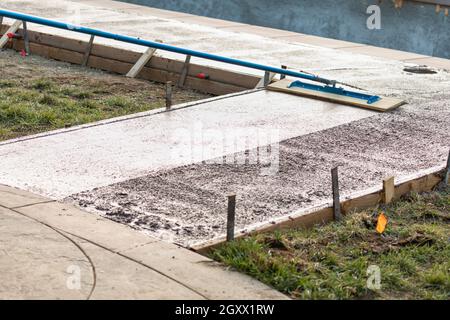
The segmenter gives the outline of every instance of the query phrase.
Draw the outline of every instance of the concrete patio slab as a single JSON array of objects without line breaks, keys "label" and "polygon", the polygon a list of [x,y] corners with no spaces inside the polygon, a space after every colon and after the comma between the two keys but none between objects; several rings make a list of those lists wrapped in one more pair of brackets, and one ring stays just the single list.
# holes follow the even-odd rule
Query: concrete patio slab
[{"label": "concrete patio slab", "polygon": [[[298,49],[302,48],[301,34],[283,30],[247,25],[223,20],[206,18],[179,12],[164,10],[109,0],[63,0],[58,2],[58,6],[54,6],[54,1],[48,0],[39,1],[39,6],[31,0],[26,0],[26,6],[13,0],[6,0],[1,2],[4,8],[35,14],[41,13],[47,17],[62,19],[74,23],[82,23],[87,26],[93,26],[110,31],[123,32],[130,35],[148,39],[163,39],[165,43],[187,46],[193,49],[203,50],[237,57],[255,59],[259,62],[263,62],[275,65],[285,65],[306,70],[310,67],[309,63],[298,58],[293,60],[286,58],[295,54],[295,49],[286,45],[287,41],[282,41],[281,37],[294,37]],[[429,57],[390,49],[367,46],[360,48],[360,44],[342,43],[332,39],[318,37],[307,35],[304,44],[308,46],[313,45],[322,48],[345,48],[345,52],[368,55],[374,57],[402,60]],[[30,28],[40,31],[51,32],[87,41],[90,37],[30,24]],[[114,20],[126,19],[130,21],[138,21],[144,18],[159,24],[137,25],[133,28],[121,30],[126,24],[114,24]],[[146,48],[130,45],[124,45],[118,42],[100,39],[96,39],[96,42],[134,50],[142,53]],[[193,59],[192,62],[221,67],[222,64]],[[158,52],[157,54],[181,60],[185,60],[183,56]],[[283,48],[285,54],[278,59],[272,59],[278,48]],[[264,48],[265,53],[254,57],[254,47]],[[329,57],[338,68],[339,60],[334,53]],[[237,68],[232,69],[252,73],[252,70]],[[78,21],[71,21],[77,12]],[[238,36],[233,32],[234,28],[239,31]],[[271,36],[274,40],[279,38],[277,42],[270,41]],[[182,38],[177,39],[177,35],[182,33]],[[232,38],[233,42],[226,41],[227,38]],[[255,40],[255,35],[263,37]],[[241,55],[240,50],[247,54]],[[245,37],[252,34],[254,37]],[[232,49],[227,52],[226,48]],[[219,39],[223,41],[213,41]]]},{"label": "concrete patio slab", "polygon": [[8,208],[12,208],[26,206],[32,204],[49,201],[49,199],[35,194],[18,189],[11,189],[10,187],[6,187],[0,184],[0,204]]},{"label": "concrete patio slab", "polygon": [[[250,298],[253,294],[263,299],[284,299],[284,295],[275,296],[273,290],[255,280],[249,281],[248,277],[240,273],[233,271],[224,269],[223,266],[213,261],[199,257],[198,254],[185,252],[187,251],[180,247],[176,248],[172,245],[159,243],[150,243],[150,244],[123,252],[126,255],[135,259],[144,264],[157,269],[164,269],[167,275],[182,282],[191,288],[195,288],[196,291],[212,299],[220,299],[224,296],[239,300],[245,300]],[[202,275],[198,277],[192,277],[193,273]],[[214,282],[214,286],[210,285]],[[220,291],[216,290],[220,287]]]},{"label": "concrete patio slab", "polygon": [[249,25],[241,24],[243,25],[235,25],[223,27],[220,27],[220,29],[231,31],[239,33],[248,33],[262,36],[268,38],[276,38],[290,36],[296,36],[299,34],[294,32],[284,30],[268,28],[259,26]]},{"label": "concrete patio slab", "polygon": [[[207,299],[182,283],[186,279],[182,279],[181,283],[175,281],[157,271],[128,258],[105,249],[85,240],[66,234],[70,238],[77,243],[90,258],[95,267],[96,283],[90,299],[94,300],[98,299],[105,300],[117,299],[126,300],[203,300]],[[157,250],[163,250],[163,248],[157,248]],[[184,260],[179,262],[184,264]]]},{"label": "concrete patio slab", "polygon": [[138,247],[158,240],[137,232],[129,232],[129,228],[123,225],[114,223],[104,218],[93,215],[75,208],[67,204],[63,204],[58,202],[49,202],[16,209],[16,211],[42,222],[50,225],[69,234],[73,234],[82,239],[94,239],[98,245],[109,248],[111,251],[118,252],[128,249]]},{"label": "concrete patio slab", "polygon": [[419,54],[408,52],[390,49],[371,46],[361,46],[341,48],[338,50],[341,50],[354,53],[361,54],[383,58],[393,60],[400,60],[400,61],[408,59],[425,58],[426,56]]},{"label": "concrete patio slab", "polygon": [[193,16],[183,16],[177,17],[177,21],[186,22],[184,23],[203,25],[211,27],[220,28],[237,27],[241,26],[245,26],[245,24],[235,22],[231,21],[216,19],[207,17],[197,16],[191,15]]},{"label": "concrete patio slab", "polygon": [[337,49],[344,48],[349,48],[366,46],[367,45],[361,44],[333,39],[314,36],[308,35],[294,35],[292,36],[287,36],[276,38],[279,40],[281,40],[295,43],[306,44],[322,47]]},{"label": "concrete patio slab", "polygon": [[[0,299],[87,299],[94,285],[94,276],[92,267],[88,258],[75,244],[58,232],[40,223],[9,210],[0,207]],[[67,271],[74,263],[82,276],[79,290],[71,290],[67,285],[70,276]]]},{"label": "concrete patio slab", "polygon": [[[136,231],[103,218],[99,218],[75,208],[55,202],[32,205],[17,209],[8,209],[0,196],[0,295],[0,299],[182,299],[288,299],[284,295],[247,276],[231,271],[207,258],[177,246],[159,241]],[[25,197],[26,193],[2,185],[3,190]],[[37,200],[30,193],[29,203]]]}]

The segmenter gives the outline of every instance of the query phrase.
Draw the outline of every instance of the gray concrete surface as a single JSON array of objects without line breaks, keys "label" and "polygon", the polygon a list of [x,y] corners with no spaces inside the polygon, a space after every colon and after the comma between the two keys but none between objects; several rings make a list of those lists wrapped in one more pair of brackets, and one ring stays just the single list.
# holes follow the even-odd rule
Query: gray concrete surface
[{"label": "gray concrete surface", "polygon": [[[249,24],[287,30],[312,35],[395,49],[433,56],[446,58],[450,58],[450,47],[449,42],[443,39],[449,39],[448,32],[450,25],[449,17],[445,15],[445,8],[437,15],[433,5],[418,3],[411,1],[404,1],[402,8],[394,8],[394,1],[362,0],[357,1],[339,0],[325,0],[320,1],[310,0],[286,0],[282,1],[264,0],[233,0],[229,1],[215,0],[121,0],[127,2],[145,5],[153,7]],[[374,4],[379,6],[381,11],[381,30],[370,30],[367,26],[367,20],[370,15],[366,11],[369,6]]]},{"label": "gray concrete surface", "polygon": [[[409,104],[391,113],[378,114],[344,106],[331,106],[310,99],[306,104],[301,98],[287,95],[260,92],[183,109],[69,132],[61,131],[56,134],[29,140],[8,141],[0,146],[1,182],[65,199],[89,210],[157,236],[187,245],[223,234],[225,205],[224,195],[231,190],[239,193],[238,228],[249,228],[255,224],[329,201],[329,169],[340,164],[343,194],[379,185],[384,177],[394,174],[398,180],[434,167],[444,166],[448,152],[450,111],[448,89],[450,85],[450,73],[438,69],[436,74],[414,74],[405,72],[403,60],[431,59],[420,55],[371,47],[383,59],[364,55],[366,48],[334,48],[336,42],[320,41],[314,45],[283,39],[284,31],[236,26],[240,33],[203,25],[211,22],[189,16],[190,22],[180,22],[180,15],[103,0],[61,1],[56,7],[53,2],[44,0],[37,5],[32,2],[24,9],[12,1],[4,2],[6,7],[63,19],[72,17],[67,10],[71,3],[80,4],[81,20],[86,25],[148,38],[162,38],[169,43],[273,65],[283,64],[347,82],[375,93],[405,99]],[[222,155],[235,159],[234,152],[228,149],[229,143],[216,138],[236,134],[236,128],[252,132],[261,127],[263,133],[274,129],[279,133],[274,149],[279,161],[279,170],[275,175],[261,176],[261,164],[251,162],[240,166],[219,163]],[[265,142],[252,139],[237,139],[237,151],[247,149],[254,155],[254,147],[267,145],[267,133]],[[195,123],[204,123],[206,129],[218,128],[220,133],[211,137]],[[211,152],[201,153],[203,145],[213,145]],[[199,131],[208,137],[205,141],[196,139]],[[186,155],[190,161],[180,161],[179,154]],[[197,163],[203,159],[213,159],[218,156],[213,162]],[[223,26],[223,22],[215,21],[211,25]],[[287,37],[300,37],[304,36],[288,33]],[[204,61],[208,66],[218,64]],[[175,141],[170,139],[176,130]]]},{"label": "gray concrete surface", "polygon": [[[38,1],[26,0],[19,2],[12,0],[5,0],[1,2],[4,8],[43,16],[73,23],[138,37],[145,39],[162,39],[165,43],[276,66],[286,65],[294,69],[300,69],[310,72],[317,72],[324,76],[335,77],[329,70],[342,70],[350,67],[365,70],[376,68],[384,63],[385,59],[406,60],[420,64],[423,58],[429,64],[440,63],[441,67],[450,67],[446,59],[437,60],[424,55],[367,46],[358,46],[359,52],[347,51],[349,55],[342,52],[356,45],[335,40],[309,36],[292,32],[231,23],[224,28],[221,20],[208,20],[204,18],[165,11],[108,0],[60,0],[56,6],[54,1],[46,0]],[[42,26],[30,24],[31,29],[87,41],[90,36]],[[263,72],[200,59],[192,58],[191,62],[263,76]],[[133,50],[142,53],[146,48],[97,37],[94,42]],[[166,52],[156,51],[158,55],[185,61],[185,56]],[[348,80],[338,72],[338,80]],[[378,56],[384,59],[369,58],[365,55]],[[11,21],[5,18],[5,22]]]},{"label": "gray concrete surface", "polygon": [[195,253],[171,244],[164,243],[106,219],[100,218],[70,206],[51,201],[42,202],[42,197],[17,189],[1,186],[0,193],[0,299],[184,299],[287,299],[284,295],[242,274],[228,270],[223,266]]},{"label": "gray concrete surface", "polygon": [[[63,297],[67,299],[82,299],[88,297],[93,286],[94,281],[93,272],[89,260],[79,248],[60,233],[40,223],[4,208],[0,207],[0,298],[5,299],[57,299]],[[66,285],[69,276],[66,270],[75,263],[82,276],[79,290],[70,290]]]}]

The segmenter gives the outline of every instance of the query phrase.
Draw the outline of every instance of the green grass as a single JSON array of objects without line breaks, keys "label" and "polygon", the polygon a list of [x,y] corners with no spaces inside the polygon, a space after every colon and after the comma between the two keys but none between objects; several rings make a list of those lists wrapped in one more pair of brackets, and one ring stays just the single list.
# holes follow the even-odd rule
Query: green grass
[{"label": "green grass", "polygon": [[[294,230],[263,234],[247,237],[225,245],[212,252],[211,257],[250,275],[295,298],[302,299],[450,299],[450,190],[420,195],[414,194],[389,206],[384,211],[390,220],[384,235],[379,235],[375,230],[378,208],[349,214],[341,222],[318,226],[308,230]],[[367,272],[370,265],[378,266],[381,272],[381,290],[372,290],[367,287],[368,276]]]},{"label": "green grass", "polygon": [[[46,131],[59,128],[69,127],[110,118],[149,110],[165,106],[164,93],[164,86],[149,82],[127,83],[128,79],[117,76],[117,80],[111,80],[111,75],[107,80],[97,79],[91,79],[87,76],[80,78],[73,77],[69,79],[65,75],[48,78],[29,78],[23,77],[16,79],[0,79],[0,140],[3,140]],[[174,97],[179,103],[205,98],[209,96],[189,91],[178,91]]]}]

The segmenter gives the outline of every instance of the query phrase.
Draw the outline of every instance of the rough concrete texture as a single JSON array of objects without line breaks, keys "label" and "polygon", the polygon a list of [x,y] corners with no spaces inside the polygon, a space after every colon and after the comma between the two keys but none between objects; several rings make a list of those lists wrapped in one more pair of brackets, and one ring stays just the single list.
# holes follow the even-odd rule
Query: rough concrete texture
[{"label": "rough concrete texture", "polygon": [[[302,98],[278,94],[276,104],[242,97],[185,109],[163,114],[120,122],[115,126],[94,127],[74,132],[0,146],[2,157],[0,181],[49,194],[59,195],[89,210],[167,239],[187,245],[209,239],[224,232],[226,192],[233,191],[238,193],[237,224],[242,228],[330,200],[329,169],[340,164],[341,187],[344,194],[381,184],[381,178],[393,175],[399,178],[433,167],[445,165],[448,148],[450,120],[450,73],[441,70],[434,74],[412,74],[403,71],[403,62],[369,57],[350,52],[298,44],[246,34],[236,34],[221,30],[147,16],[147,20],[129,26],[124,17],[145,16],[146,9],[128,9],[120,14],[121,23],[113,23],[119,19],[115,15],[94,17],[99,12],[85,8],[87,24],[112,31],[122,31],[150,39],[163,37],[169,43],[274,65],[286,65],[344,81],[375,93],[405,99],[409,104],[393,112],[384,114],[371,113],[371,117],[359,116],[362,110],[339,105],[312,115],[301,115],[302,110],[293,108]],[[179,118],[183,118],[171,123],[190,128],[198,118],[206,124],[213,118],[218,129],[244,127],[251,130],[272,123],[282,132],[293,133],[280,136],[281,144],[271,150],[279,150],[279,173],[266,176],[261,175],[261,164],[236,165],[198,162],[204,157],[196,157],[189,165],[174,161],[172,166],[156,165],[168,159],[151,156],[148,152],[165,151],[168,131],[175,129],[166,118]],[[62,1],[58,9],[44,0],[38,7],[25,9],[36,13],[51,16],[56,9],[61,16],[64,12],[61,8],[68,1]],[[222,142],[207,159],[234,152],[223,151],[228,144]],[[328,112],[347,109],[349,118],[342,122]],[[87,184],[99,187],[92,190],[82,190],[83,179],[92,174],[95,178]],[[264,146],[264,142],[251,141],[249,145],[240,144],[242,150],[249,149],[251,155],[255,146]],[[155,132],[154,122],[161,135],[147,137],[145,131]],[[314,109],[318,102],[310,99],[305,107]],[[16,8],[14,1],[6,1],[6,7]],[[232,117],[234,124],[224,120],[221,116]],[[398,59],[397,53],[391,53],[390,59]],[[125,9],[115,9],[108,9],[116,13]],[[82,186],[71,186],[74,181]],[[202,62],[211,66],[217,63]],[[218,140],[211,139],[213,146]]]},{"label": "rough concrete texture", "polygon": [[[404,110],[389,114],[382,114],[341,126],[280,142],[279,172],[272,176],[262,176],[260,165],[196,164],[159,172],[154,174],[71,196],[69,200],[83,207],[135,228],[187,246],[197,244],[225,233],[226,221],[226,193],[237,192],[237,229],[245,229],[262,222],[268,222],[277,217],[288,215],[299,209],[310,208],[331,200],[330,168],[339,165],[341,191],[343,196],[362,190],[381,185],[382,179],[392,175],[398,178],[413,174],[417,174],[433,165],[444,165],[448,151],[450,119],[448,99],[445,110],[440,108],[423,116]],[[422,104],[425,109],[433,104]]]}]

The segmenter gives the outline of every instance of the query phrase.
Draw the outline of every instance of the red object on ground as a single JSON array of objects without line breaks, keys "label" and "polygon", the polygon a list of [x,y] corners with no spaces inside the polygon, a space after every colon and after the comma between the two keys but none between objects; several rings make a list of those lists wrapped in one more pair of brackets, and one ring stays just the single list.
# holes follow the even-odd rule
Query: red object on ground
[{"label": "red object on ground", "polygon": [[196,77],[200,79],[209,79],[209,75],[208,75],[204,73],[198,73]]}]

